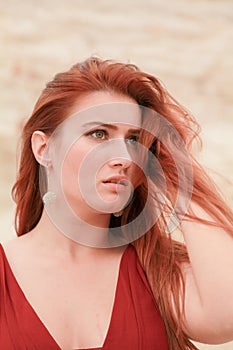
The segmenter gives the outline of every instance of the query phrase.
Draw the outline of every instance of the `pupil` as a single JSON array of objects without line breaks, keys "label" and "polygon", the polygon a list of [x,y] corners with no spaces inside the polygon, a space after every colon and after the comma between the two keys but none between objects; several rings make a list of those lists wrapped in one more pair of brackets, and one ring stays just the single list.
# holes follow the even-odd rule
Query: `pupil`
[{"label": "pupil", "polygon": [[98,138],[102,138],[103,134],[103,132],[101,131],[99,131],[96,133],[97,137]]}]

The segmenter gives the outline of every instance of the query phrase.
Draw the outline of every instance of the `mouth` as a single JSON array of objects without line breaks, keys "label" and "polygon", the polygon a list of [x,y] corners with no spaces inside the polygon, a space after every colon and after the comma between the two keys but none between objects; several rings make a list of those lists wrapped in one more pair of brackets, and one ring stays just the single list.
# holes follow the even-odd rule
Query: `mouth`
[{"label": "mouth", "polygon": [[125,187],[128,187],[130,182],[124,177],[113,177],[108,179],[104,181],[103,180],[103,184],[107,186],[107,187],[115,192],[118,192],[123,190],[127,188]]},{"label": "mouth", "polygon": [[107,180],[102,182],[106,184],[107,183],[117,184],[120,185],[127,186],[129,182],[126,180],[116,180],[112,179],[114,180]]}]

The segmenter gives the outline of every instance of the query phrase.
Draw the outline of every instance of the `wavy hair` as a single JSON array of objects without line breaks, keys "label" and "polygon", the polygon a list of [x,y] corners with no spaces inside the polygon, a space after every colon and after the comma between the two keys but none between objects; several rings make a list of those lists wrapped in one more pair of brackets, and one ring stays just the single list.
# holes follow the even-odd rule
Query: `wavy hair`
[{"label": "wavy hair", "polygon": [[[212,216],[214,222],[203,222],[207,224],[221,226],[233,235],[233,214],[203,168],[194,158],[191,151],[192,141],[198,136],[199,130],[198,124],[195,120],[169,93],[157,78],[140,70],[137,66],[109,60],[103,60],[97,57],[91,57],[86,60],[73,66],[70,70],[58,74],[46,86],[38,100],[30,117],[24,127],[22,137],[21,155],[17,180],[13,187],[12,192],[16,205],[15,225],[18,236],[26,234],[36,226],[42,216],[43,206],[39,188],[39,165],[35,159],[31,146],[31,138],[34,131],[40,130],[49,135],[69,116],[69,111],[82,94],[97,91],[110,91],[125,95],[132,98],[141,106],[148,108],[161,115],[177,130],[188,153],[193,175],[193,187],[191,199]],[[133,242],[135,248],[152,290],[155,299],[165,324],[171,350],[197,349],[183,330],[185,285],[181,266],[189,261],[188,253],[184,244],[165,234],[166,224],[166,215],[174,208],[180,185],[176,168],[172,155],[161,141],[160,143],[151,133],[145,132],[141,137],[141,141],[158,160],[166,180],[166,197],[169,203],[153,226],[142,236]],[[143,180],[136,190],[132,202],[124,211],[121,224],[129,222],[139,214],[148,199],[148,184]],[[156,190],[160,185],[156,164],[149,157],[147,167],[149,176],[149,180],[155,189],[150,197],[152,202],[144,219],[148,221],[159,202]],[[168,142],[174,149],[178,149],[177,141],[170,132],[165,132]],[[186,214],[192,220],[203,221],[194,215],[189,208]],[[142,223],[135,230],[144,229],[143,218]],[[208,201],[203,201],[203,194],[208,197]],[[183,168],[187,166],[183,159]],[[112,225],[116,224],[112,218]]]}]

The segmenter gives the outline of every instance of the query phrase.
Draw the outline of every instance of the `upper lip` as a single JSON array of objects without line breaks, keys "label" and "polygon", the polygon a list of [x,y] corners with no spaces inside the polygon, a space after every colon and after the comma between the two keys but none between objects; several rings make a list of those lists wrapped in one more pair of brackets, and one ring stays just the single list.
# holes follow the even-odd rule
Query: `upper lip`
[{"label": "upper lip", "polygon": [[116,176],[112,176],[103,181],[104,183],[108,183],[108,182],[120,184],[125,185],[125,186],[128,185],[129,181],[128,181],[127,177],[119,175],[114,175]]}]

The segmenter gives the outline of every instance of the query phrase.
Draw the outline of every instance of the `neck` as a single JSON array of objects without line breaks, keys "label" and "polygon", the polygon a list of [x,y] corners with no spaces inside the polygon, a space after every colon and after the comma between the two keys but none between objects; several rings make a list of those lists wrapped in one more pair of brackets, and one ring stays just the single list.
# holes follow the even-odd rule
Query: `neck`
[{"label": "neck", "polygon": [[61,222],[54,224],[50,217],[44,209],[41,219],[37,225],[29,235],[35,239],[36,239],[41,248],[45,250],[47,249],[55,254],[62,251],[62,254],[66,253],[72,256],[76,256],[80,250],[85,251],[103,250],[103,248],[108,246],[107,242],[109,229],[105,227],[96,227],[86,224],[82,221],[80,225],[76,225],[76,227],[69,221],[66,222],[67,231],[63,232],[57,224],[63,224]]}]

